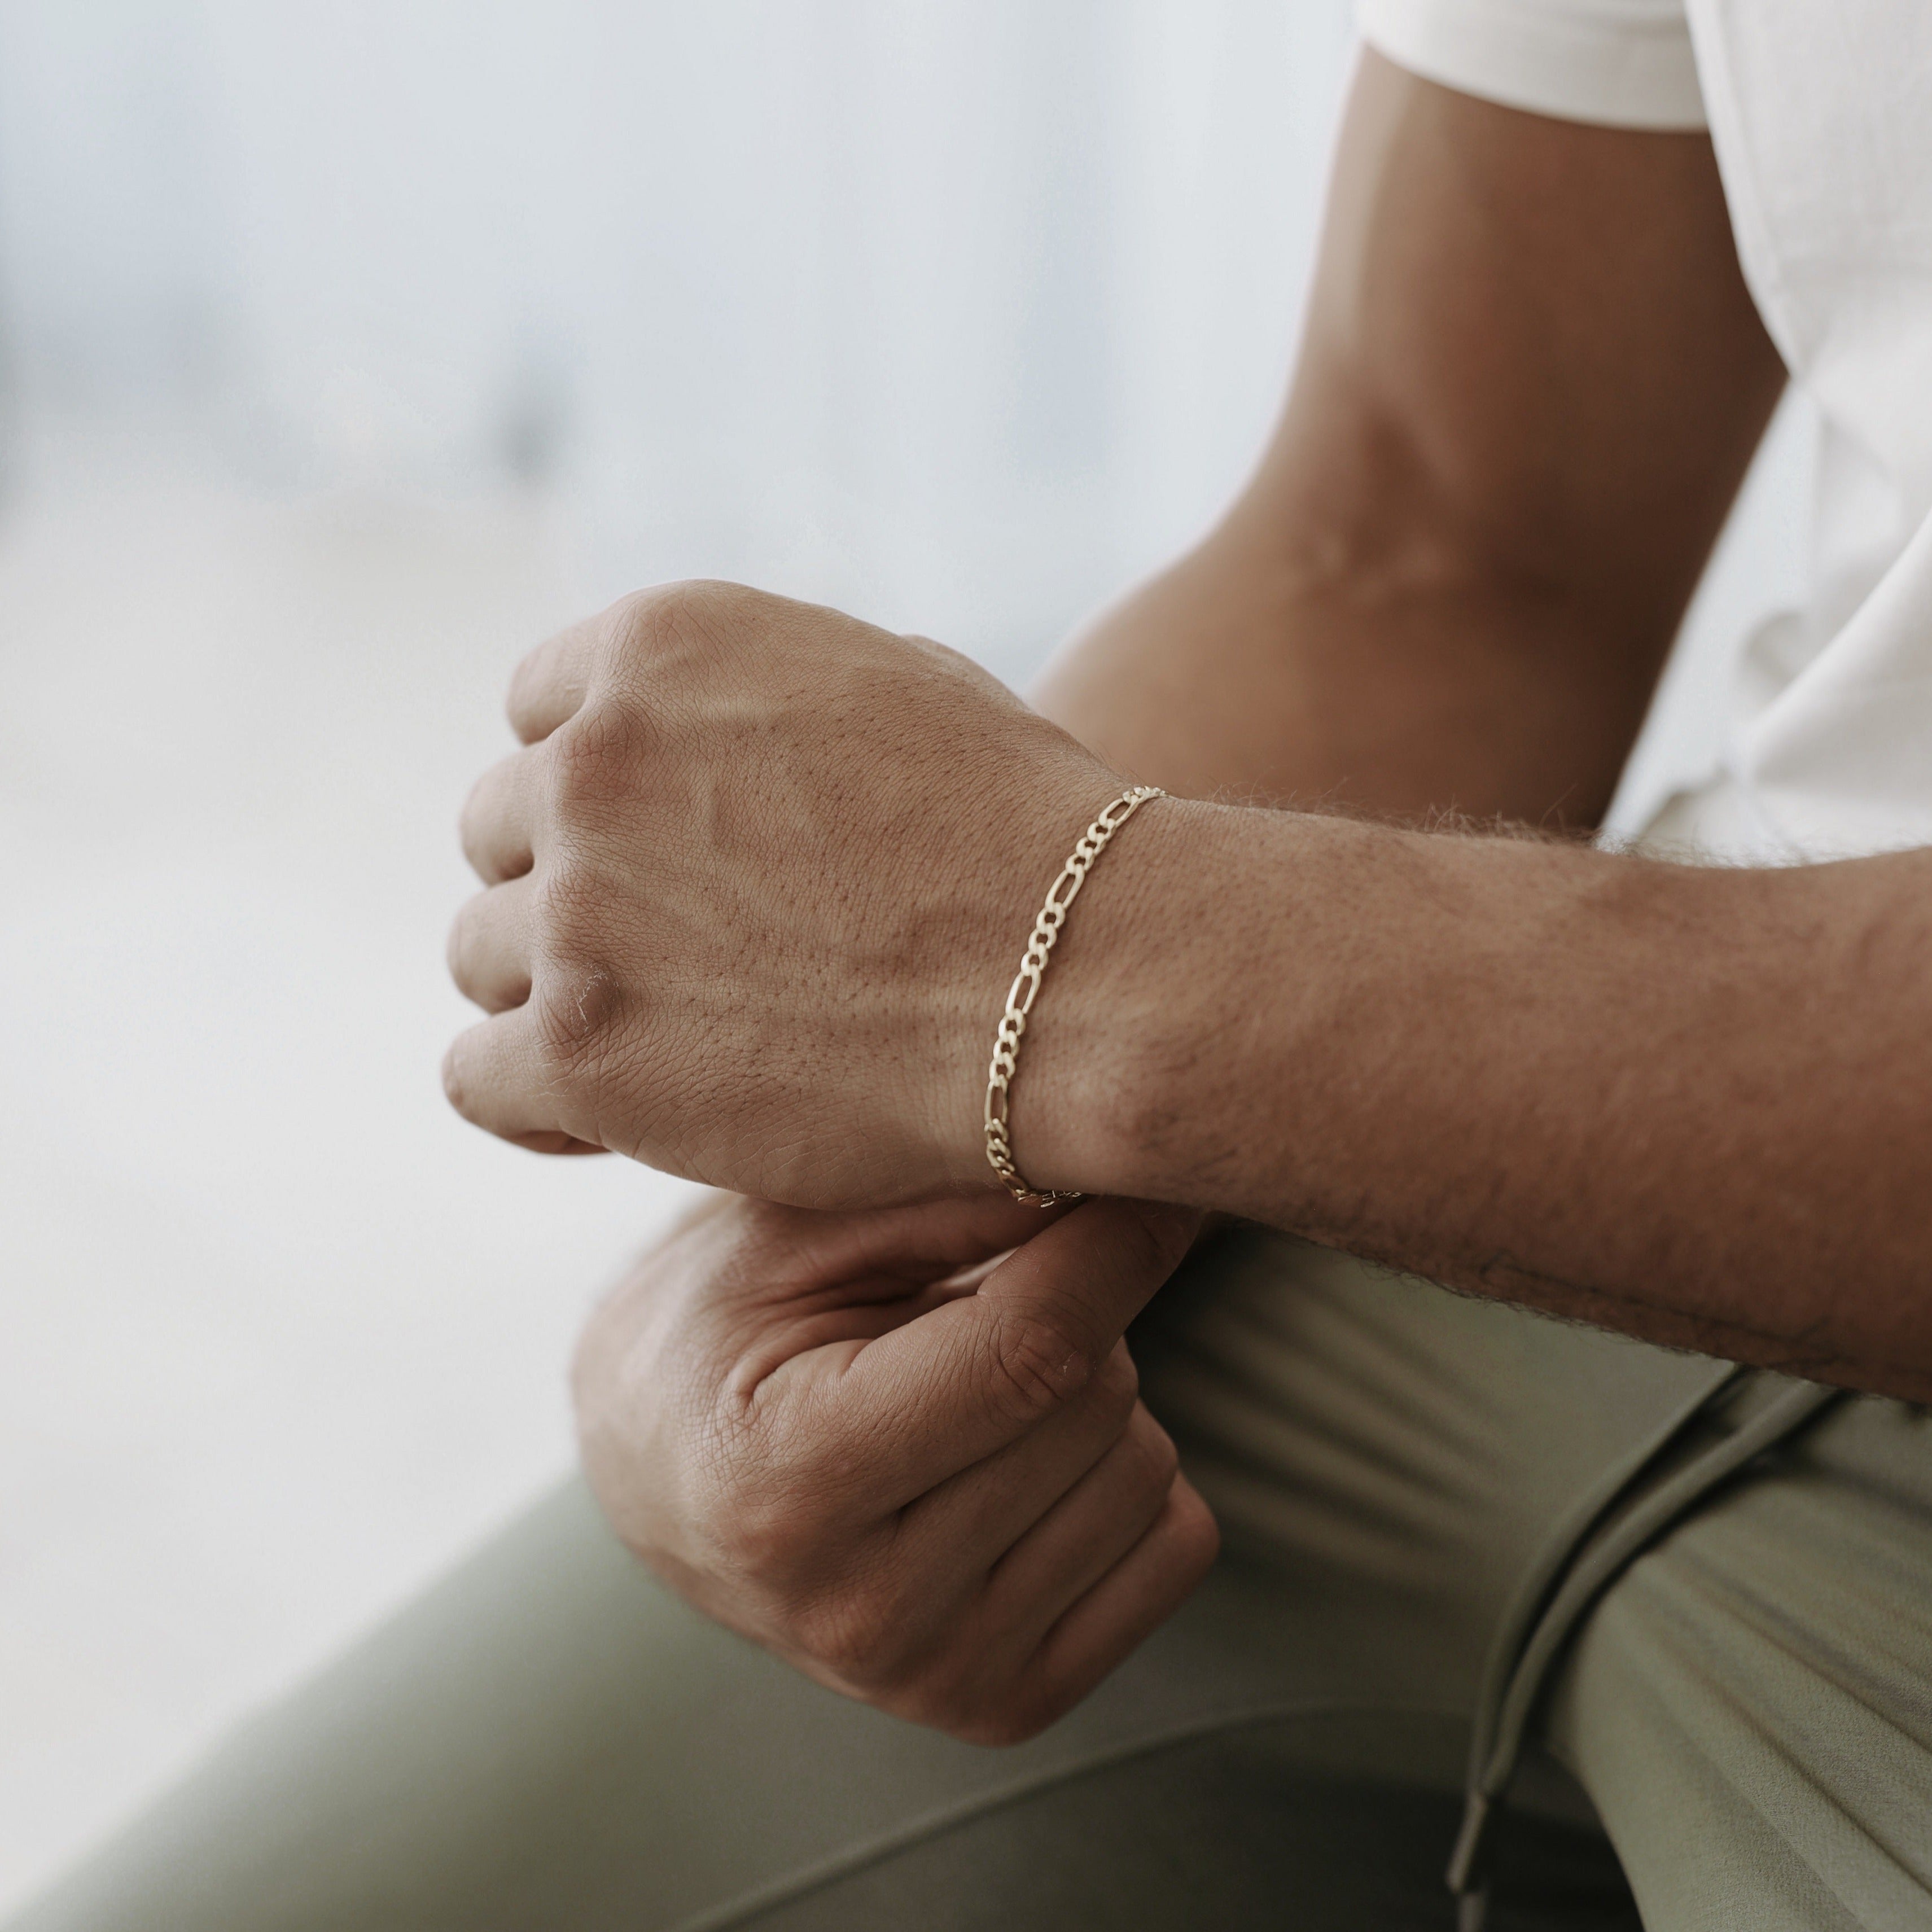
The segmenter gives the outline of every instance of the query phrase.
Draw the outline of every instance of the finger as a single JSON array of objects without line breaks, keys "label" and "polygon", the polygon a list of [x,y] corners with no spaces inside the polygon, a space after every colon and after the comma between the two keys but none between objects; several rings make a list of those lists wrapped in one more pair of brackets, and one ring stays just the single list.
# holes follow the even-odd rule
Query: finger
[{"label": "finger", "polygon": [[[905,1497],[880,1501],[842,1442],[842,1387],[854,1358],[879,1336],[976,1291],[986,1270],[1066,1210],[1022,1207],[1004,1193],[986,1189],[970,1195],[860,1213],[807,1210],[758,1203],[747,1208],[760,1263],[734,1271],[729,1290],[707,1292],[694,1314],[721,1348],[735,1356],[743,1351],[745,1335],[783,1330],[791,1340],[782,1352],[754,1351],[763,1402],[783,1401],[802,1412],[848,1478],[866,1492],[862,1514],[872,1522],[895,1513]],[[798,1333],[802,1297],[832,1318],[821,1334]],[[892,1317],[860,1330],[850,1321],[862,1304],[891,1304]]]},{"label": "finger", "polygon": [[960,1579],[984,1575],[1102,1460],[1129,1426],[1135,1412],[1136,1378],[1124,1343],[1118,1344],[1100,1373],[1061,1409],[1018,1440],[937,1486],[908,1506],[899,1518],[894,1539],[896,1555],[923,1574]]},{"label": "finger", "polygon": [[523,1006],[530,991],[530,880],[524,877],[473,896],[459,910],[452,925],[448,951],[449,968],[458,986],[471,1000],[492,1015]]},{"label": "finger", "polygon": [[1132,1551],[1162,1514],[1179,1470],[1178,1454],[1166,1432],[1142,1405],[1106,1454],[995,1565],[989,1577],[984,1613],[996,1644],[1015,1644],[1016,1661],[1035,1651],[1063,1616]]},{"label": "finger", "polygon": [[520,741],[527,746],[548,737],[583,706],[597,649],[609,622],[608,613],[578,622],[530,652],[513,672],[506,704],[509,721]]},{"label": "finger", "polygon": [[458,1035],[446,1054],[442,1071],[446,1094],[456,1111],[474,1125],[530,1150],[552,1154],[602,1152],[602,1148],[571,1135],[541,1096],[534,1022],[526,1005],[488,1019]]},{"label": "finger", "polygon": [[974,1193],[888,1209],[851,1213],[791,1209],[769,1210],[783,1217],[777,1236],[797,1266],[774,1280],[772,1293],[788,1303],[798,1292],[793,1278],[800,1274],[854,1289],[870,1280],[922,1286],[940,1282],[976,1292],[986,1268],[1041,1234],[1068,1211],[1064,1207],[1044,1210],[1020,1204],[1004,1192],[988,1188]]},{"label": "finger", "polygon": [[533,866],[533,833],[538,816],[538,771],[531,752],[514,754],[486,771],[472,788],[460,817],[460,835],[465,856],[481,879],[491,885],[527,874]]},{"label": "finger", "polygon": [[1028,1432],[1080,1390],[1136,1314],[1184,1256],[1199,1217],[1192,1211],[1114,1200],[1094,1200],[1078,1208],[1012,1253],[976,1289],[868,1343],[830,1375],[808,1355],[795,1358],[788,1371],[823,1378],[818,1395],[829,1408],[823,1432],[830,1442],[865,1442],[881,1507],[896,1508]]},{"label": "finger", "polygon": [[1196,1210],[1147,1202],[1105,1199],[1090,1201],[1016,1252],[983,1280],[968,1308],[982,1325],[986,1346],[980,1351],[982,1372],[990,1374],[996,1394],[1006,1376],[1023,1385],[1029,1370],[1038,1369],[1054,1380],[1070,1374],[1082,1383],[1108,1357],[1127,1326],[1186,1256],[1201,1218]]},{"label": "finger", "polygon": [[1051,1724],[1086,1696],[1181,1606],[1210,1571],[1220,1547],[1220,1532],[1210,1510],[1184,1475],[1175,1478],[1160,1516],[1132,1550],[1090,1590],[1070,1608],[1052,1629],[1022,1676],[1016,1736],[1030,1736]]}]

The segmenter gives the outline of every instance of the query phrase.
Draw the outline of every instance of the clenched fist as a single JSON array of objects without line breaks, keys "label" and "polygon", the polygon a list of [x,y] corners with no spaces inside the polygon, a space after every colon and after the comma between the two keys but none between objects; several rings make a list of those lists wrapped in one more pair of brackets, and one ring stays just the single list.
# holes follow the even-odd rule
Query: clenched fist
[{"label": "clenched fist", "polygon": [[465,849],[488,888],[462,910],[452,938],[452,970],[465,992],[495,1016],[456,1040],[445,1067],[452,1101],[472,1120],[509,1138],[548,1151],[605,1148],[735,1191],[812,1206],[888,1204],[989,1178],[980,1148],[979,1105],[999,1005],[1040,898],[1077,836],[1123,779],[958,654],[838,615],[726,584],[682,584],[636,596],[536,652],[515,676],[510,716],[526,747],[484,776],[464,815]]},{"label": "clenched fist", "polygon": [[694,1604],[836,1690],[976,1742],[1015,1742],[1037,1732],[1084,1695],[1184,1600],[1211,1564],[1218,1540],[1211,1514],[1178,1469],[1172,1443],[1138,1400],[1122,1329],[1184,1256],[1198,1219],[1187,1211],[1098,1200],[1051,1220],[992,1195],[862,1214],[828,1215],[728,1198],[651,1256],[595,1316],[580,1344],[574,1382],[584,1464],[601,1504],[626,1543]]}]

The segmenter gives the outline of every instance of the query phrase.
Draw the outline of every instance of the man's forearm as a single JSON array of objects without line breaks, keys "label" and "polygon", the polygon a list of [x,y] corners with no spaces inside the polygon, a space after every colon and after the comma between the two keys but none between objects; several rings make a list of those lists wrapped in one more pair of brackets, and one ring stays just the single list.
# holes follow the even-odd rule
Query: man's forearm
[{"label": "man's forearm", "polygon": [[1258,485],[1206,542],[1102,614],[1058,656],[1030,694],[1036,706],[1121,771],[1188,798],[1336,808],[1418,823],[1444,813],[1580,829],[1599,822],[1642,720],[1646,682],[1591,675],[1590,614],[1558,592],[1499,581],[1451,554],[1428,527],[1342,530],[1312,513],[1297,516]]},{"label": "man's forearm", "polygon": [[1034,695],[1042,709],[1120,770],[1188,796],[1324,806],[1417,820],[1444,810],[1575,829],[1594,826],[1606,807],[1684,608],[1784,379],[1736,264],[1721,182],[1703,138],[1585,127],[1502,109],[1416,80],[1366,54],[1335,160],[1325,232],[1288,405],[1248,488],[1204,544],[1102,617],[1054,663]]},{"label": "man's forearm", "polygon": [[1932,857],[1920,854],[1787,871],[1745,872],[1672,867],[1539,840],[1427,836],[1327,818],[1166,802],[1133,826],[1068,928],[1015,1091],[1015,1136],[1036,1183],[1166,1198],[1240,1214],[1478,1292],[1598,1322],[1648,1339],[1922,1399],[1932,1394],[1932,1011],[1923,966],[1932,938]]}]

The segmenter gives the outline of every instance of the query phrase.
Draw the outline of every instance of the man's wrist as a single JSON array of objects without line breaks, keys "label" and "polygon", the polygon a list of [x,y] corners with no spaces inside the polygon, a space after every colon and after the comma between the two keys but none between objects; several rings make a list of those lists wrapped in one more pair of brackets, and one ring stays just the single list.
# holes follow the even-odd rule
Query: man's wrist
[{"label": "man's wrist", "polygon": [[1037,1186],[1214,1204],[1211,1135],[1202,1134],[1202,1096],[1218,1084],[1221,1062],[1244,1052],[1242,1016],[1252,1010],[1258,989],[1280,988],[1281,976],[1270,969],[1264,877],[1285,815],[1166,798],[1150,801],[1122,832],[1094,872],[1063,932],[1028,1031],[1012,1097],[1012,1134],[1020,1166]]}]

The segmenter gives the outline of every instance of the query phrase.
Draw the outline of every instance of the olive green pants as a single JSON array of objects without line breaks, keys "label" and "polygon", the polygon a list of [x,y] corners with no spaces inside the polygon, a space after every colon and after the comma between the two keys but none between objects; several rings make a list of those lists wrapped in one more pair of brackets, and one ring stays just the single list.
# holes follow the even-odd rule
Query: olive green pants
[{"label": "olive green pants", "polygon": [[[843,1702],[690,1612],[629,1562],[572,1484],[372,1640],[237,1736],[190,1781],[15,1924],[13,1932],[650,1932],[1202,1928],[1407,1928],[1455,1924],[1443,1878],[1485,1653],[1514,1588],[1552,1549],[1604,1472],[1714,1382],[1714,1365],[1466,1300],[1280,1238],[1240,1231],[1200,1251],[1135,1330],[1146,1390],[1224,1524],[1228,1552],[1196,1599],[1078,1712],[1018,1750],[976,1750]],[[1847,1402],[1748,1466],[1624,1570],[1566,1646],[1535,1708],[1534,1750],[1495,1844],[1492,1928],[1796,1928],[1932,1926],[1932,1424],[1902,1404]]]}]

